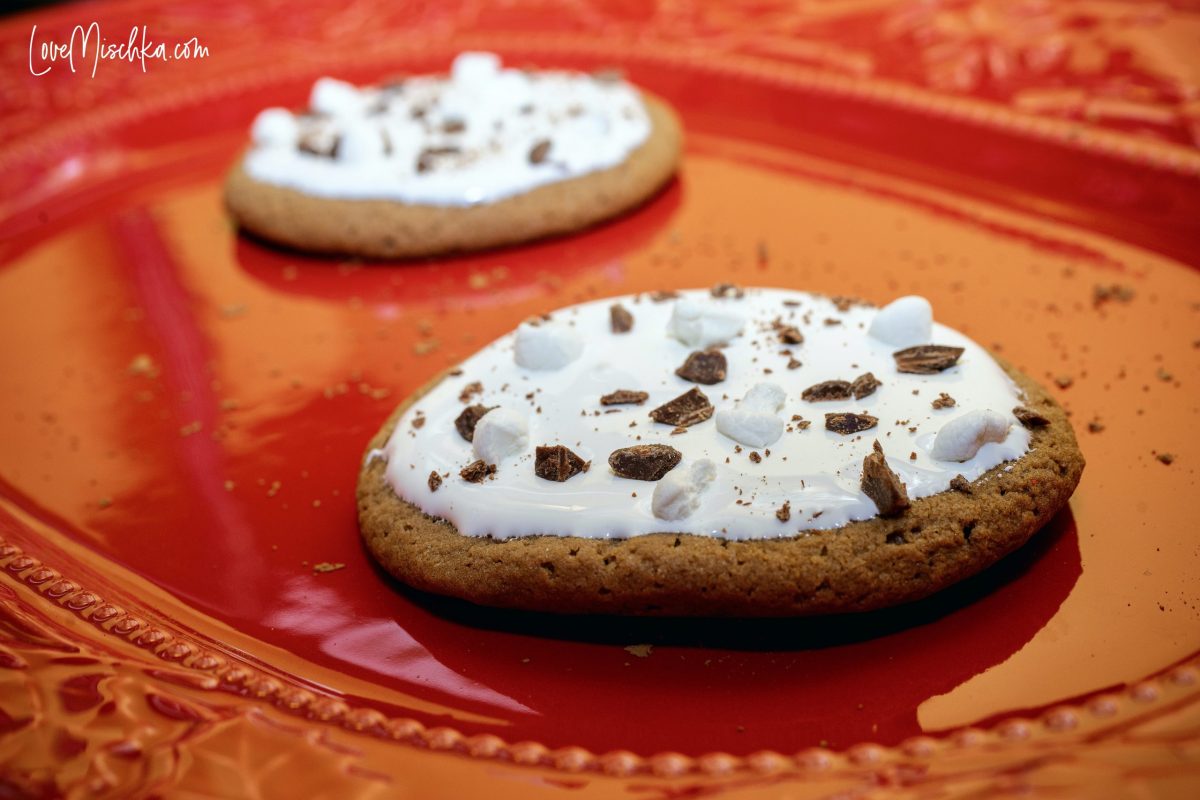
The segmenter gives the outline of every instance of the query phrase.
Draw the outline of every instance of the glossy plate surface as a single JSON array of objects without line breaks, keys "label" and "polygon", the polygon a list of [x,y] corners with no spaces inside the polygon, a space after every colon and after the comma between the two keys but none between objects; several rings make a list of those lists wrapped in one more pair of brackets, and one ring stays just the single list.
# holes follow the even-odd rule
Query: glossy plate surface
[{"label": "glossy plate surface", "polygon": [[[1013,19],[986,3],[882,3],[868,12],[830,3],[825,15],[789,5],[579,7],[550,14],[533,3],[433,10],[287,3],[287,17],[219,8],[168,13],[155,3],[124,3],[103,11],[84,5],[4,23],[8,143],[0,154],[0,600],[5,614],[0,654],[0,785],[30,792],[92,785],[102,796],[167,790],[236,794],[296,788],[455,797],[484,783],[498,796],[705,792],[754,797],[784,780],[798,797],[871,785],[881,794],[939,789],[951,795],[1059,783],[1102,791],[1117,777],[1172,792],[1196,783],[1200,560],[1195,519],[1200,331],[1200,165],[1183,103],[1170,115],[1171,65],[1109,57],[1098,74],[1074,64],[1090,40],[1048,10]],[[751,623],[562,618],[488,611],[407,591],[373,567],[356,537],[354,485],[364,444],[405,395],[527,316],[597,296],[726,281],[860,296],[877,304],[911,292],[930,297],[938,317],[1047,383],[1071,413],[1088,465],[1071,506],[1021,551],[980,576],[918,605],[859,617]],[[365,264],[282,252],[237,235],[221,205],[221,180],[261,106],[299,104],[320,73],[366,82],[399,72],[442,69],[457,50],[487,45],[519,64],[592,68],[615,64],[680,109],[689,137],[680,177],[636,213],[580,235],[477,256],[404,264]],[[39,38],[95,16],[114,32],[139,23],[223,45],[208,61],[152,65],[100,63],[97,74],[29,76],[23,47],[35,21]],[[1125,86],[1128,101],[1163,107],[1140,121],[1030,101],[1066,84],[1086,105]],[[1188,13],[1164,10],[1145,27],[1144,57],[1166,48]],[[1038,30],[1058,31],[1068,54],[1037,72],[1029,66]],[[972,6],[992,14],[996,27],[955,38],[948,22]],[[971,47],[994,59],[1016,52],[1010,76],[971,72]],[[958,47],[964,78],[928,54]],[[1076,5],[1112,33],[1107,7]],[[1062,756],[1061,775],[1037,760],[1046,751]]]}]

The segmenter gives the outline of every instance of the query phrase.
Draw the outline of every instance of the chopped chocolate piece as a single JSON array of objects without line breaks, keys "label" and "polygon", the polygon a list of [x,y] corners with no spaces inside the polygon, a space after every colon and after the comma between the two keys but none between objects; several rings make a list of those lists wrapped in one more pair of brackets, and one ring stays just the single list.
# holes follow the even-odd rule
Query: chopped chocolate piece
[{"label": "chopped chocolate piece", "polygon": [[1090,433],[1099,433],[1104,431],[1106,426],[1098,419],[1094,419],[1088,423],[1087,427]]},{"label": "chopped chocolate piece", "polygon": [[801,362],[793,357],[790,357],[787,363],[787,369],[792,370],[796,369],[802,366],[802,362]]},{"label": "chopped chocolate piece", "polygon": [[799,415],[792,415],[792,421],[799,430],[806,430],[812,425],[811,421],[805,419]]},{"label": "chopped chocolate piece", "polygon": [[1027,428],[1043,427],[1049,424],[1049,419],[1034,410],[1019,405],[1012,410],[1015,417]]},{"label": "chopped chocolate piece", "polygon": [[548,157],[551,147],[551,142],[547,139],[542,139],[535,144],[531,149],[528,156],[529,162],[533,164],[539,164],[544,162]]},{"label": "chopped chocolate piece", "polygon": [[864,414],[844,413],[826,413],[825,418],[825,426],[827,430],[844,435],[854,434],[875,427],[878,421],[876,417]]},{"label": "chopped chocolate piece", "polygon": [[882,384],[872,373],[868,372],[857,377],[852,383],[850,387],[855,399],[861,399],[874,393]]},{"label": "chopped chocolate piece", "polygon": [[1157,453],[1156,457],[1158,461],[1165,465],[1171,465],[1175,460],[1175,456],[1170,453]]},{"label": "chopped chocolate piece", "polygon": [[829,326],[834,326],[841,325],[842,321],[835,318],[828,317],[824,319],[824,325]]},{"label": "chopped chocolate piece", "polygon": [[591,462],[586,462],[579,456],[569,449],[561,445],[537,446],[535,452],[535,462],[534,471],[537,476],[544,479],[559,482],[564,482],[575,475],[588,470]]},{"label": "chopped chocolate piece", "polygon": [[865,302],[857,298],[842,296],[835,296],[830,298],[831,301],[840,312],[845,312],[855,305],[865,305]]},{"label": "chopped chocolate piece", "polygon": [[911,506],[907,495],[905,486],[887,464],[880,443],[876,440],[873,446],[873,452],[865,457],[862,470],[861,487],[863,491],[877,506],[880,516],[885,517],[896,516]]},{"label": "chopped chocolate piece", "polygon": [[935,374],[955,365],[964,352],[964,348],[938,345],[919,345],[896,351],[893,355],[898,371],[905,373],[924,374]]},{"label": "chopped chocolate piece", "polygon": [[460,133],[464,131],[466,127],[465,121],[458,118],[448,119],[442,124],[442,131],[445,133]]},{"label": "chopped chocolate piece", "polygon": [[972,491],[970,484],[964,476],[959,474],[952,478],[949,485],[951,490],[952,490],[971,495]]},{"label": "chopped chocolate piece", "polygon": [[945,392],[941,392],[938,397],[931,402],[931,407],[936,410],[939,410],[956,406],[956,400],[951,396]]},{"label": "chopped chocolate piece", "polygon": [[750,460],[754,463],[761,463],[762,459],[761,455],[756,451],[751,451],[748,456]]},{"label": "chopped chocolate piece", "polygon": [[649,395],[645,392],[632,390],[619,389],[611,393],[603,396],[600,399],[601,404],[606,406],[611,405],[616,405],[631,404],[640,405],[648,399]]},{"label": "chopped chocolate piece", "polygon": [[461,391],[459,397],[460,402],[468,402],[470,398],[476,394],[482,393],[483,389],[483,384],[477,380],[466,385]]},{"label": "chopped chocolate piece", "polygon": [[411,425],[414,430],[418,430],[422,428],[426,421],[426,417],[419,414],[412,419]]},{"label": "chopped chocolate piece", "polygon": [[435,471],[432,470],[428,478],[428,486],[431,492],[436,492],[442,483],[442,477]]},{"label": "chopped chocolate piece", "polygon": [[804,337],[797,327],[788,325],[781,325],[776,328],[778,336],[780,342],[787,344],[800,344],[804,342]]},{"label": "chopped chocolate piece", "polygon": [[321,140],[314,136],[308,135],[300,138],[297,146],[299,151],[311,155],[326,158],[336,158],[342,137],[336,135],[326,140]]},{"label": "chopped chocolate piece", "polygon": [[419,173],[427,172],[433,168],[437,157],[445,155],[457,154],[461,152],[461,148],[450,146],[445,147],[425,148],[418,155],[416,163],[416,171]]},{"label": "chopped chocolate piece", "polygon": [[611,329],[613,333],[626,333],[633,329],[634,317],[626,308],[619,304],[615,304],[610,307],[610,319]]},{"label": "chopped chocolate piece", "polygon": [[667,301],[667,300],[676,299],[680,296],[678,292],[667,290],[660,290],[649,293],[649,296],[652,302],[659,303]]},{"label": "chopped chocolate piece", "polygon": [[461,470],[459,475],[465,480],[472,483],[481,483],[486,479],[495,475],[497,469],[495,465],[485,463],[483,460],[477,460]]},{"label": "chopped chocolate piece", "polygon": [[687,427],[705,421],[712,416],[714,409],[707,397],[698,388],[694,388],[650,412],[649,416],[657,422],[680,427]]},{"label": "chopped chocolate piece", "polygon": [[475,404],[465,408],[455,420],[455,428],[463,439],[469,442],[473,441],[474,430],[479,420],[485,415],[495,408],[495,406],[490,407],[479,404]]},{"label": "chopped chocolate piece", "polygon": [[790,520],[791,516],[790,501],[785,501],[781,507],[775,511],[775,515],[778,520],[782,522],[786,522]]},{"label": "chopped chocolate piece", "polygon": [[743,298],[745,294],[744,290],[740,287],[731,283],[717,283],[711,289],[711,294],[714,298],[727,299],[725,298],[739,299]]},{"label": "chopped chocolate piece", "polygon": [[822,382],[809,387],[801,393],[802,400],[809,402],[819,402],[849,399],[852,395],[852,386],[849,382],[842,380],[831,380]]},{"label": "chopped chocolate piece", "polygon": [[719,383],[725,379],[727,372],[727,363],[725,355],[719,350],[710,348],[704,351],[695,351],[689,354],[682,366],[675,370],[676,375],[690,382],[707,385]]},{"label": "chopped chocolate piece", "polygon": [[618,449],[610,454],[608,462],[614,473],[621,477],[646,481],[658,481],[681,462],[682,454],[673,447],[657,444],[647,444]]}]

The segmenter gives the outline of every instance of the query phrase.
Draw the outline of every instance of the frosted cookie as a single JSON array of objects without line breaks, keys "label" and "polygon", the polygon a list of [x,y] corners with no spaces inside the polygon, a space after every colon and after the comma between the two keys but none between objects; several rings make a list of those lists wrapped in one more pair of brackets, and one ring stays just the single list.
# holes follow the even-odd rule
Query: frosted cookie
[{"label": "frosted cookie", "polygon": [[456,58],[449,75],[416,76],[385,85],[360,88],[328,77],[317,80],[303,114],[276,107],[261,112],[253,123],[250,147],[228,177],[225,196],[228,207],[242,228],[264,238],[301,250],[382,258],[416,257],[500,246],[575,231],[625,212],[651,197],[674,174],[680,157],[681,129],[675,114],[665,103],[608,74],[504,69],[492,53],[465,53]]},{"label": "frosted cookie", "polygon": [[523,323],[402,403],[370,444],[358,484],[360,529],[370,553],[392,574],[415,587],[488,605],[562,612],[680,615],[791,615],[868,610],[918,599],[979,571],[1019,547],[1068,502],[1084,465],[1065,413],[1037,384],[963,335],[934,321],[929,302],[904,297],[883,308],[792,291],[722,287],[707,291],[621,297],[574,306]]}]

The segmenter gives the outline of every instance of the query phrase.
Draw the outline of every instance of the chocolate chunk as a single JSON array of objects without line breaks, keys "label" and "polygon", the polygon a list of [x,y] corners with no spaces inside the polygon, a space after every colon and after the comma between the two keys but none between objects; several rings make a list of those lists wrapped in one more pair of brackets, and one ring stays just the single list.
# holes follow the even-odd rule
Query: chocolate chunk
[{"label": "chocolate chunk", "polygon": [[780,342],[787,344],[800,344],[804,342],[804,337],[797,327],[788,325],[777,324],[776,329]]},{"label": "chocolate chunk", "polygon": [[935,374],[955,365],[964,352],[963,348],[930,344],[910,347],[893,353],[897,368],[901,373],[926,374]]},{"label": "chocolate chunk", "polygon": [[745,293],[741,287],[731,283],[717,283],[710,290],[712,297],[722,299],[740,299],[744,297]]},{"label": "chocolate chunk", "polygon": [[972,491],[970,484],[964,476],[959,474],[952,478],[949,485],[952,490],[971,495]]},{"label": "chocolate chunk", "polygon": [[756,451],[751,451],[748,456],[749,460],[756,464],[761,463],[762,459],[761,455]]},{"label": "chocolate chunk", "polygon": [[633,404],[640,405],[647,400],[649,396],[646,392],[631,390],[619,389],[600,398],[601,404],[606,406],[611,405]]},{"label": "chocolate chunk", "polygon": [[420,430],[425,424],[427,418],[419,414],[412,419],[411,425],[414,430]]},{"label": "chocolate chunk", "polygon": [[646,481],[658,481],[681,462],[682,455],[678,450],[666,445],[648,444],[619,449],[610,454],[608,462],[614,473],[621,477]]},{"label": "chocolate chunk", "polygon": [[472,483],[481,483],[495,474],[497,469],[495,465],[485,463],[483,460],[477,460],[461,470],[459,475],[465,480]]},{"label": "chocolate chunk", "polygon": [[1157,460],[1161,463],[1168,466],[1174,463],[1175,459],[1174,455],[1170,453],[1158,453],[1156,456]]},{"label": "chocolate chunk", "polygon": [[861,399],[874,393],[881,383],[872,373],[869,372],[857,377],[852,383],[850,387],[855,399]]},{"label": "chocolate chunk", "polygon": [[626,333],[633,329],[634,317],[626,308],[619,304],[615,304],[610,307],[610,319],[611,329],[613,333]]},{"label": "chocolate chunk", "polygon": [[849,399],[852,395],[852,387],[849,382],[842,380],[832,380],[816,384],[805,389],[801,394],[802,400],[809,402],[817,402]]},{"label": "chocolate chunk", "polygon": [[442,477],[435,471],[432,470],[428,478],[428,486],[431,492],[436,492],[442,483]]},{"label": "chocolate chunk", "polygon": [[1019,405],[1012,410],[1015,417],[1027,428],[1031,428],[1043,427],[1049,424],[1049,419],[1034,410]]},{"label": "chocolate chunk", "polygon": [[473,441],[474,430],[479,420],[496,406],[489,407],[479,404],[475,404],[465,408],[455,420],[455,428],[463,439],[469,442]]},{"label": "chocolate chunk", "polygon": [[687,427],[705,421],[712,416],[714,409],[707,397],[698,388],[694,388],[650,412],[649,416],[657,422],[680,427]]},{"label": "chocolate chunk", "polygon": [[940,392],[938,397],[931,402],[931,407],[936,410],[939,410],[956,406],[956,400],[948,394],[944,392]]},{"label": "chocolate chunk", "polygon": [[887,464],[880,443],[876,440],[873,446],[873,452],[865,457],[862,470],[861,487],[863,491],[876,505],[880,515],[884,517],[896,516],[910,507],[905,486]]},{"label": "chocolate chunk", "polygon": [[571,450],[561,445],[537,446],[535,452],[535,462],[534,471],[537,476],[544,479],[559,482],[564,482],[575,475],[588,470],[591,462],[586,462]]},{"label": "chocolate chunk", "polygon": [[781,507],[775,511],[775,515],[778,520],[782,522],[786,522],[790,520],[791,516],[790,501],[785,501]]},{"label": "chocolate chunk", "polygon": [[476,394],[482,393],[483,389],[482,383],[478,381],[474,381],[464,386],[460,393],[459,398],[460,402],[468,402],[470,398]]},{"label": "chocolate chunk", "polygon": [[541,139],[531,149],[528,156],[529,162],[533,164],[540,164],[547,160],[552,145],[550,140],[546,139]]},{"label": "chocolate chunk", "polygon": [[719,349],[710,349],[703,351],[695,351],[689,354],[682,366],[675,370],[676,375],[690,382],[709,385],[721,382],[725,379],[727,372],[727,363],[725,355]]},{"label": "chocolate chunk", "polygon": [[789,357],[787,364],[787,369],[793,370],[802,366],[802,362],[801,362],[793,357]]},{"label": "chocolate chunk", "polygon": [[875,427],[878,421],[876,417],[864,414],[844,413],[826,413],[825,418],[825,426],[827,430],[844,435],[854,434]]}]

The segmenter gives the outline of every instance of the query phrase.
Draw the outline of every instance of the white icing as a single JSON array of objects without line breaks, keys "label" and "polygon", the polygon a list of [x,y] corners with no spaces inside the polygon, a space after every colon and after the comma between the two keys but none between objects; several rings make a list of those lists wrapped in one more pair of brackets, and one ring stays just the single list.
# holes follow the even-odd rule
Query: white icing
[{"label": "white icing", "polygon": [[776,415],[783,406],[787,395],[777,383],[759,383],[752,387],[734,409],[725,409],[714,413],[717,431],[742,444],[752,447],[764,447],[772,444],[782,436],[785,426],[783,420]]},{"label": "white icing", "polygon": [[1004,442],[1011,424],[1008,417],[989,409],[973,409],[945,424],[937,433],[930,453],[933,458],[941,461],[962,462],[974,457],[983,445],[989,442]]},{"label": "white icing", "polygon": [[[862,463],[877,438],[913,500],[947,490],[951,479],[960,473],[969,480],[1028,451],[1029,433],[1006,411],[1022,403],[1018,389],[987,352],[962,334],[934,323],[930,343],[965,348],[957,365],[933,376],[899,373],[891,354],[899,349],[866,334],[877,310],[855,305],[842,312],[828,299],[791,291],[749,289],[743,299],[711,300],[705,290],[683,292],[683,300],[654,303],[647,297],[610,298],[554,311],[552,322],[570,327],[587,343],[580,356],[554,371],[531,370],[514,362],[515,333],[507,334],[463,362],[461,375],[447,378],[405,413],[387,445],[387,480],[398,494],[432,515],[449,519],[463,534],[507,537],[536,534],[625,537],[655,532],[686,532],[740,539],[786,536],[877,516],[877,508],[860,489]],[[737,410],[737,400],[765,381],[786,393],[781,412],[785,432],[754,463],[746,447],[725,436],[711,418],[672,436],[672,426],[651,421],[649,411],[696,387],[673,373],[694,348],[667,334],[674,310],[683,301],[739,314],[745,325],[723,350],[729,363],[725,381],[700,388],[720,413]],[[679,480],[691,481],[693,465],[705,458],[714,462],[717,472],[686,519],[663,519],[654,514],[654,489],[647,482],[620,478],[605,466],[611,451],[653,442],[669,445],[682,452]],[[471,382],[482,381],[484,391],[469,402],[527,412],[528,443],[500,463],[495,478],[474,485],[459,478],[459,471],[478,457],[473,447],[455,432],[454,421],[464,406],[458,395]],[[931,457],[936,433],[959,414],[976,409],[1000,410],[1008,426],[1002,441],[987,441],[965,462],[942,462]],[[562,483],[541,480],[534,474],[534,447],[561,443],[594,466]],[[871,371],[883,384],[865,398],[813,403],[800,399],[804,388],[832,379],[850,380]],[[864,412],[880,418],[877,428],[845,437],[824,429],[825,412]],[[650,394],[646,404],[602,407],[598,398],[619,389],[641,390]],[[611,333],[609,307],[618,301],[636,317],[632,333]],[[799,327],[806,340],[800,345],[782,345],[772,322]],[[957,400],[955,409],[933,410],[930,404],[943,391]],[[430,471],[448,475],[435,493],[427,487]],[[787,500],[791,505],[791,519],[781,523],[774,513]],[[792,415],[813,421],[802,431]],[[427,421],[418,429],[410,424],[418,413]],[[803,365],[787,370],[790,357]],[[481,427],[498,409],[480,419]]]},{"label": "white icing", "polygon": [[[258,180],[319,196],[348,199],[384,199],[413,204],[463,206],[501,199],[545,185],[618,165],[648,138],[652,126],[638,91],[624,81],[601,81],[580,72],[502,70],[497,56],[485,53],[463,53],[454,61],[449,76],[414,76],[393,87],[359,87],[327,77],[316,80],[309,101],[313,115],[294,115],[282,108],[265,109],[253,123],[251,148],[243,165],[249,175]],[[337,143],[334,157],[299,150],[300,141],[311,142],[324,152]],[[529,155],[542,140],[551,142],[545,159],[535,164]],[[454,147],[458,151],[425,158],[428,169],[417,169],[423,152]]]},{"label": "white icing", "polygon": [[906,296],[897,299],[878,311],[871,323],[869,330],[870,335],[884,342],[902,348],[929,342],[932,328],[932,306],[925,298],[917,296]]},{"label": "white icing", "polygon": [[529,427],[527,415],[523,415],[508,408],[495,408],[479,419],[474,430],[472,446],[474,454],[488,464],[499,465],[507,458],[528,449],[529,445]]},{"label": "white icing", "polygon": [[652,496],[652,512],[659,519],[670,521],[682,520],[692,515],[700,506],[703,493],[716,478],[716,465],[709,459],[701,459],[688,466],[674,469],[656,483]]}]

